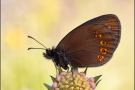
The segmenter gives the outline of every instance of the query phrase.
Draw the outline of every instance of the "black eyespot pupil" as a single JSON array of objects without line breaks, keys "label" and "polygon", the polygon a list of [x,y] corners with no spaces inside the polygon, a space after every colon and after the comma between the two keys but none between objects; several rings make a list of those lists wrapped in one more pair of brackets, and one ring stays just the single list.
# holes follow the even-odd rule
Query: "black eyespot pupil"
[{"label": "black eyespot pupil", "polygon": [[102,52],[104,53],[105,51],[103,48]]}]

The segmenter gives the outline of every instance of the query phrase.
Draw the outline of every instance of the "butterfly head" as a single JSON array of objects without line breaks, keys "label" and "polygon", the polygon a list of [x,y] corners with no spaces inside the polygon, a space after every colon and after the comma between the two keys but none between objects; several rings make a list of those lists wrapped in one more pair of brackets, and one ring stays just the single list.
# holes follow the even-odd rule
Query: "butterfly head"
[{"label": "butterfly head", "polygon": [[53,49],[52,51],[49,47],[49,49],[46,49],[46,53],[43,53],[43,56],[48,59],[53,59]]}]

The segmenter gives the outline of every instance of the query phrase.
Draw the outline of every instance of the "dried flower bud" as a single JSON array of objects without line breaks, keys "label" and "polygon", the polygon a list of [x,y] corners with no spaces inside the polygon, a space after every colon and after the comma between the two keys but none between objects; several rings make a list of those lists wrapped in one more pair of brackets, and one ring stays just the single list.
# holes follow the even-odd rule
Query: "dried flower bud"
[{"label": "dried flower bud", "polygon": [[92,82],[94,82],[94,80],[91,76],[87,81]]},{"label": "dried flower bud", "polygon": [[65,76],[67,73],[68,72],[64,72],[64,71],[59,75]]},{"label": "dried flower bud", "polygon": [[52,87],[55,89],[58,87],[57,83],[53,83]]}]

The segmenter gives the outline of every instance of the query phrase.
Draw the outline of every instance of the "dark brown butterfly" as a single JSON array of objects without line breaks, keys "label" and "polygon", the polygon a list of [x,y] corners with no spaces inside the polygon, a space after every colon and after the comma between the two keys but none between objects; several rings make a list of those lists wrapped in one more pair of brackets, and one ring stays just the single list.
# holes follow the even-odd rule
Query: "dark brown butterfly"
[{"label": "dark brown butterfly", "polygon": [[[74,67],[96,67],[104,64],[109,61],[117,47],[120,41],[121,31],[121,27],[120,22],[117,16],[112,14],[106,14],[108,15],[103,15],[90,20],[79,26],[66,35],[60,42],[56,48],[48,49],[45,48],[46,51],[47,52],[42,55],[48,59],[52,59],[54,63],[58,66],[58,65],[64,69],[68,69],[68,64],[69,64]],[[31,38],[33,37],[28,36]],[[31,49],[33,48],[28,48]]]}]

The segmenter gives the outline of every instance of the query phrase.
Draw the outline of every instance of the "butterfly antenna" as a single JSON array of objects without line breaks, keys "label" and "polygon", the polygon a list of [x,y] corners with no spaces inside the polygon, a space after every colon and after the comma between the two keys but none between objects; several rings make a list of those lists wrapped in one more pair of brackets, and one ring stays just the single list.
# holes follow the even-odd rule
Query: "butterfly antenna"
[{"label": "butterfly antenna", "polygon": [[41,48],[34,48],[30,47],[29,49],[28,47],[28,50],[33,49],[41,49],[45,50],[47,49]]},{"label": "butterfly antenna", "polygon": [[44,47],[45,47],[45,49],[43,48],[28,48],[28,50],[33,49],[41,49],[46,50],[46,47],[41,43],[34,38],[30,36],[27,37],[30,38],[34,40]]}]

